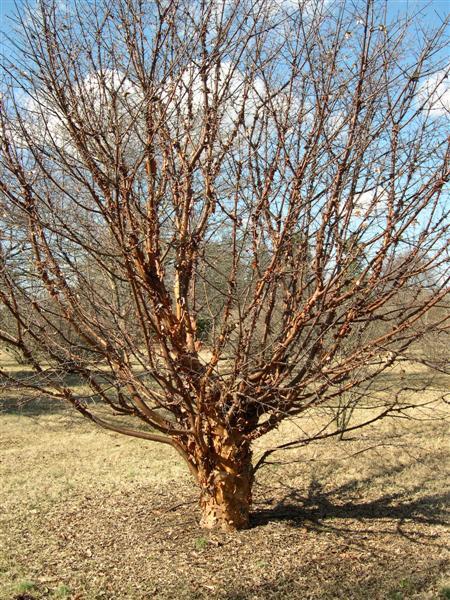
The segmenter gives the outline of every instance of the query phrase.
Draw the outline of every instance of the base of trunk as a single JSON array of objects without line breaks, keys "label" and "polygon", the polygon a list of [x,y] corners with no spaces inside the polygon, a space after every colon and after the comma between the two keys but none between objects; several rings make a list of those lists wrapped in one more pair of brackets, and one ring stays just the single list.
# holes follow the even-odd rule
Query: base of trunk
[{"label": "base of trunk", "polygon": [[195,463],[198,467],[198,481],[201,491],[200,503],[201,515],[200,525],[207,529],[216,529],[224,531],[233,531],[248,528],[249,524],[249,516],[252,499],[253,469],[249,444],[237,436],[233,436],[222,426],[215,424],[208,431],[210,438],[208,446],[212,450],[210,454],[205,455],[203,447]]},{"label": "base of trunk", "polygon": [[231,531],[248,528],[251,502],[252,474],[251,465],[247,465],[241,473],[223,471],[215,472],[203,486],[200,502],[201,514],[201,526],[207,529],[219,529],[223,531]]},{"label": "base of trunk", "polygon": [[235,496],[224,498],[206,494],[202,496],[200,503],[202,515],[200,522],[201,527],[208,529],[218,529],[222,531],[233,531],[249,528],[250,498],[243,498],[236,494]]}]

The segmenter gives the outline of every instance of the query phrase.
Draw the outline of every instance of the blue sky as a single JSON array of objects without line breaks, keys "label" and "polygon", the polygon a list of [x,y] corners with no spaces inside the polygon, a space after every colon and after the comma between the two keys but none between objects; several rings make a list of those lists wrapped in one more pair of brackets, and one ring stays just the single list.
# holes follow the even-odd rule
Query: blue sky
[{"label": "blue sky", "polygon": [[[387,0],[389,18],[393,20],[399,16],[403,16],[408,13],[413,14],[421,13],[418,18],[421,27],[430,28],[437,27],[441,25],[446,16],[450,15],[450,0]],[[26,0],[0,0],[0,55],[8,55],[8,42],[5,36],[12,35],[12,25],[10,19],[15,14],[25,5]],[[365,0],[355,0],[348,5],[361,3],[361,7],[365,5]],[[273,0],[276,2],[281,3],[285,1],[295,4],[296,0]],[[385,0],[375,0],[382,4]],[[324,0],[325,2],[329,1],[333,2],[335,0]],[[32,3],[37,0],[28,0]],[[68,0],[60,0],[65,3]],[[191,0],[195,2],[198,0]]]},{"label": "blue sky", "polygon": [[391,13],[396,13],[397,11],[404,14],[409,10],[411,12],[422,9],[425,21],[432,25],[437,25],[441,23],[441,18],[450,13],[450,0],[433,0],[429,1],[421,0],[388,0],[388,6]]},{"label": "blue sky", "polygon": [[[387,0],[389,11],[393,16],[398,12],[404,15],[408,10],[415,12],[419,9],[423,10],[422,17],[425,23],[432,25],[436,25],[440,23],[441,18],[450,13],[450,0]],[[4,32],[8,27],[8,17],[15,13],[15,4],[20,10],[20,6],[24,4],[24,0],[0,0],[0,18],[1,28]],[[363,5],[364,0],[361,0]]]}]

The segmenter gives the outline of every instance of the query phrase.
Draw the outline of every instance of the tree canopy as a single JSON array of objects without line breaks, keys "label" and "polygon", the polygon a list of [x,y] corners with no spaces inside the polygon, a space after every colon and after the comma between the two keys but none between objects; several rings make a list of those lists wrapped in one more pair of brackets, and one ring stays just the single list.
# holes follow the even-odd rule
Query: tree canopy
[{"label": "tree canopy", "polygon": [[[447,327],[449,205],[443,201],[449,176],[448,69],[443,56],[445,23],[434,31],[421,29],[418,18],[390,21],[384,3],[253,0],[175,1],[101,0],[97,2],[40,0],[17,18],[14,55],[3,60],[0,123],[0,194],[2,230],[0,248],[0,340],[30,363],[35,374],[22,380],[1,369],[2,384],[67,401],[93,422],[114,431],[171,445],[183,456],[200,486],[204,526],[234,529],[247,526],[254,472],[273,449],[252,464],[251,443],[289,418],[299,419],[351,394],[353,403],[366,399],[380,375],[424,337]],[[358,420],[343,424],[334,418],[282,445],[286,449],[366,425]],[[370,422],[409,408],[399,389],[374,402]],[[81,380],[83,392],[74,391],[66,382],[69,373]]]}]

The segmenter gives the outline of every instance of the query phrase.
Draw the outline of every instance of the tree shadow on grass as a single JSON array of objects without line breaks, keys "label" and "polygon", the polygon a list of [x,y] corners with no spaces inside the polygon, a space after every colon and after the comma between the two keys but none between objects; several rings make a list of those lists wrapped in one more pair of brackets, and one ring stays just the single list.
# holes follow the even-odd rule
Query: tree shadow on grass
[{"label": "tree shadow on grass", "polygon": [[[311,537],[300,536],[298,551],[304,553],[305,561],[300,560],[297,567],[279,572],[277,576],[253,589],[231,591],[226,600],[242,600],[250,598],[277,600],[288,598],[295,600],[306,598],[325,600],[338,599],[353,600],[382,599],[403,600],[426,592],[428,597],[442,597],[434,595],[445,567],[445,543],[436,527],[444,527],[448,523],[446,510],[450,497],[449,493],[431,490],[426,478],[418,479],[406,489],[392,493],[384,493],[379,490],[380,479],[398,476],[411,466],[413,462],[393,467],[370,477],[351,480],[341,486],[327,487],[314,478],[305,492],[286,485],[276,491],[273,497],[257,503],[251,522],[252,527],[263,527],[278,522],[285,522],[290,527],[302,529],[317,534]],[[434,471],[429,479],[437,477]]]},{"label": "tree shadow on grass", "polygon": [[[427,482],[416,482],[414,486],[406,490],[382,495],[374,499],[357,501],[348,498],[358,487],[373,492],[380,474],[363,479],[354,479],[343,485],[326,490],[321,482],[312,480],[306,494],[286,485],[284,489],[278,497],[268,499],[261,503],[252,516],[251,527],[265,525],[272,521],[288,521],[294,526],[305,526],[311,529],[332,531],[346,535],[352,530],[352,521],[358,524],[358,532],[367,534],[373,531],[366,529],[362,530],[359,524],[377,520],[397,521],[397,531],[400,535],[408,537],[401,527],[405,521],[426,525],[448,525],[448,513],[445,509],[450,500],[450,493],[423,494]],[[388,469],[381,474],[386,477],[393,477],[411,465],[402,464]],[[428,536],[425,532],[414,536],[414,541],[418,542],[422,538],[425,543]],[[344,520],[347,522],[337,524],[335,520]],[[378,527],[376,533],[383,533]],[[266,509],[263,505],[269,505]]]},{"label": "tree shadow on grass", "polygon": [[[24,387],[20,388],[20,382],[27,383],[38,386],[39,385],[50,388],[56,384],[75,389],[85,384],[77,373],[61,373],[49,371],[42,374],[34,372],[29,369],[22,370],[15,370],[12,374],[19,384],[16,385],[7,381],[3,384],[2,395],[0,398],[0,416],[3,414],[19,416],[26,416],[39,417],[39,416],[74,412],[73,408],[65,401],[61,399],[48,397],[44,394],[36,395],[39,392],[31,392]],[[103,373],[98,371],[98,379],[101,383]],[[90,399],[85,397],[85,402],[89,403]]]},{"label": "tree shadow on grass", "polygon": [[[305,497],[294,491],[288,494],[274,506],[270,508],[257,510],[252,517],[252,526],[261,526],[273,521],[288,521],[295,525],[314,524],[322,529],[334,527],[328,521],[335,519],[354,519],[360,521],[371,519],[386,519],[402,521],[408,520],[429,525],[446,525],[447,521],[441,505],[450,501],[450,493],[428,495],[412,501],[404,501],[402,494],[389,494],[368,502],[346,502],[342,504],[333,502],[330,492],[326,493],[317,490],[313,495]],[[340,531],[349,531],[339,526]]]},{"label": "tree shadow on grass", "polygon": [[[46,415],[65,413],[68,409],[67,405],[64,401],[41,394],[37,395],[37,389],[35,393],[24,387],[20,388],[20,383],[28,384],[32,386],[36,385],[49,386],[55,381],[57,376],[51,373],[39,374],[28,369],[16,370],[11,374],[18,383],[17,385],[7,381],[2,384],[2,396],[0,399],[0,415],[28,416],[35,417]],[[59,382],[69,387],[74,388],[80,385],[80,379],[78,375],[74,374],[66,374],[59,377]]]},{"label": "tree shadow on grass", "polygon": [[5,415],[20,416],[37,417],[45,415],[66,414],[64,413],[73,412],[73,409],[66,404],[63,400],[45,397],[35,398],[17,398],[11,397],[0,399],[0,416]]},{"label": "tree shadow on grass", "polygon": [[448,391],[449,375],[445,373],[437,372],[432,370],[428,371],[415,373],[406,370],[403,372],[392,372],[384,373],[374,380],[373,389],[381,389],[394,387],[399,388],[407,385],[409,391],[416,389],[419,392],[430,387],[436,391]]}]

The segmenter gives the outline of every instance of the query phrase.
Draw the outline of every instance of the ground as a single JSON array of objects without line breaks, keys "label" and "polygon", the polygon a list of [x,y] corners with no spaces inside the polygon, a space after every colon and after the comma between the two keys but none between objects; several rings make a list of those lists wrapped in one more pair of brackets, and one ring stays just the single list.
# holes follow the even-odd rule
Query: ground
[{"label": "ground", "polygon": [[[197,491],[184,465],[170,448],[102,431],[58,405],[30,404],[20,409],[8,401],[0,418],[0,476],[0,600],[30,600],[43,598],[102,599],[216,599],[231,600],[384,599],[397,600],[450,598],[449,557],[446,536],[446,499],[448,490],[446,441],[447,426],[443,420],[385,421],[348,440],[319,442],[278,459],[286,464],[272,464],[261,470],[256,483],[252,528],[237,534],[208,533],[198,528]],[[449,387],[448,381],[441,378],[435,392]],[[288,434],[284,428],[277,435]]]}]

